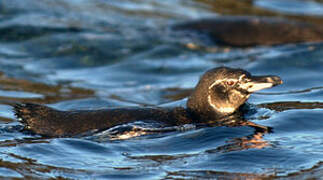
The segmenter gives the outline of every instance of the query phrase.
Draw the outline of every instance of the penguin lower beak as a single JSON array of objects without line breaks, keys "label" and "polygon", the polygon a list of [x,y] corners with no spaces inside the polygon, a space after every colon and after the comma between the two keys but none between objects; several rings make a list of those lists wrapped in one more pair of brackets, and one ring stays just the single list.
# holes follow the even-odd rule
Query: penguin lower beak
[{"label": "penguin lower beak", "polygon": [[280,77],[276,76],[252,76],[250,79],[251,81],[245,84],[246,90],[250,93],[264,89],[270,88],[275,86],[278,85],[282,84],[283,82]]}]

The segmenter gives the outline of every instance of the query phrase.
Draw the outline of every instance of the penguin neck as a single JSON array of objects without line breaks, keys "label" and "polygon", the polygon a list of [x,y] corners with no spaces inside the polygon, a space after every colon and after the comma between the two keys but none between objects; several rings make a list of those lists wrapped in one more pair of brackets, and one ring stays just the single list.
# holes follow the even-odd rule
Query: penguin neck
[{"label": "penguin neck", "polygon": [[221,101],[217,101],[218,98],[211,96],[213,95],[209,93],[207,97],[207,103],[214,112],[216,112],[216,114],[221,114],[223,116],[231,114],[235,112],[236,110],[236,108],[229,104],[229,105],[226,103],[221,103]]},{"label": "penguin neck", "polygon": [[193,117],[195,119],[201,122],[210,120],[214,120],[228,115],[234,113],[237,109],[229,105],[231,104],[221,103],[226,101],[223,101],[222,97],[218,97],[208,91],[200,92],[197,90],[190,96],[187,102],[187,107],[190,113]]}]

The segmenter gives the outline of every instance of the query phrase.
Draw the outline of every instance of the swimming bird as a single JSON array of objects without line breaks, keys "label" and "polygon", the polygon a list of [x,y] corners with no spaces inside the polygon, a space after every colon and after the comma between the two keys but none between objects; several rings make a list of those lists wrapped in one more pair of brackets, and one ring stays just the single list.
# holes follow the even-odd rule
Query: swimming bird
[{"label": "swimming bird", "polygon": [[211,17],[199,19],[191,20],[173,25],[171,29],[185,32],[185,34],[195,32],[206,34],[212,40],[220,45],[226,45],[238,47],[246,47],[260,45],[275,45],[292,43],[313,42],[323,42],[323,26],[307,22],[297,21],[290,19],[271,17],[247,16],[237,16],[223,15],[221,16]]},{"label": "swimming bird", "polygon": [[28,103],[14,105],[14,111],[17,118],[23,124],[25,129],[37,134],[49,137],[70,137],[92,131],[102,131],[115,126],[137,121],[151,121],[161,123],[172,126],[213,122],[219,119],[237,112],[240,106],[244,104],[253,92],[282,84],[281,77],[271,75],[261,76],[254,76],[245,70],[226,67],[220,67],[211,69],[204,73],[187,101],[187,107],[163,108],[165,107],[134,107],[112,108],[97,110],[86,110],[64,111],[57,110],[44,105]]}]

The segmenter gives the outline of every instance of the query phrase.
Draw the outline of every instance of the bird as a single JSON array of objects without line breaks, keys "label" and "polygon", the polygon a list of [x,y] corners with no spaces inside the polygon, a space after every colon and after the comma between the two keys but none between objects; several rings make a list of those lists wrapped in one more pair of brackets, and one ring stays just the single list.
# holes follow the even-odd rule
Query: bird
[{"label": "bird", "polygon": [[251,75],[248,71],[242,69],[226,67],[223,66],[210,69],[203,74],[187,101],[186,107],[115,107],[96,110],[83,110],[63,111],[52,108],[45,105],[30,103],[16,103],[13,108],[16,118],[23,124],[24,129],[36,134],[46,137],[71,137],[90,132],[100,132],[119,125],[139,121],[156,122],[164,124],[168,126],[178,126],[188,124],[206,124],[210,122],[215,122],[224,117],[229,116],[237,112],[241,106],[245,103],[253,92],[279,85],[283,83],[280,77],[272,75],[258,76]]}]

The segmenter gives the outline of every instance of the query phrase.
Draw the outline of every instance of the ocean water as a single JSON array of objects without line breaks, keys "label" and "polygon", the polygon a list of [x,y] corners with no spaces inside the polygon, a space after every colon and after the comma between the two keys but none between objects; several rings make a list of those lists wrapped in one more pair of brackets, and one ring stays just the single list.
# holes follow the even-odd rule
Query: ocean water
[{"label": "ocean water", "polygon": [[[214,1],[168,0],[159,1],[155,0],[93,0],[89,1],[81,0],[0,0],[0,178],[23,179],[27,178],[40,179],[56,178],[67,179],[264,179],[304,179],[309,178],[320,179],[323,175],[323,43],[286,44],[275,46],[260,46],[245,48],[237,48],[218,45],[205,36],[183,34],[170,30],[172,25],[194,19],[219,15]],[[217,66],[239,67],[259,75],[271,74],[280,76],[285,81],[282,85],[253,94],[248,101],[250,110],[245,115],[246,121],[257,124],[259,128],[240,126],[231,127],[221,126],[193,129],[189,128],[171,132],[149,134],[126,139],[110,138],[101,133],[85,137],[63,138],[47,138],[20,131],[22,127],[13,114],[11,104],[18,102],[30,102],[46,104],[61,110],[84,109],[98,109],[107,107],[144,106],[176,106],[185,105],[186,98],[204,71]],[[319,1],[264,1],[245,2],[250,9],[254,8],[290,16],[307,16],[318,19],[323,18],[321,11],[323,6]],[[239,2],[229,0],[225,2],[234,4]],[[240,12],[239,8],[229,10]]]}]

